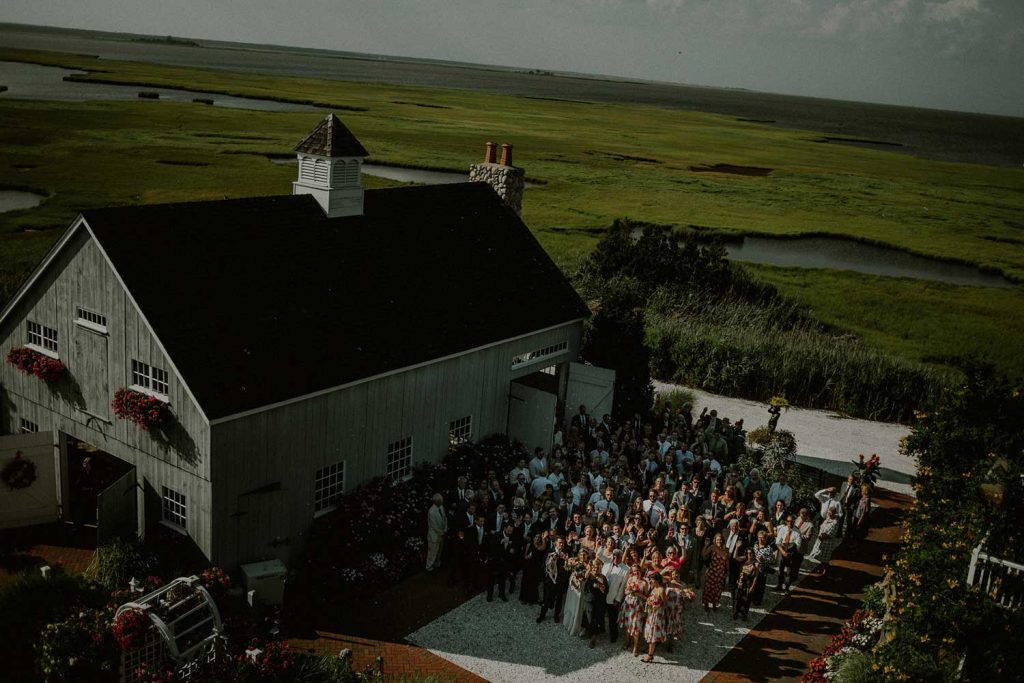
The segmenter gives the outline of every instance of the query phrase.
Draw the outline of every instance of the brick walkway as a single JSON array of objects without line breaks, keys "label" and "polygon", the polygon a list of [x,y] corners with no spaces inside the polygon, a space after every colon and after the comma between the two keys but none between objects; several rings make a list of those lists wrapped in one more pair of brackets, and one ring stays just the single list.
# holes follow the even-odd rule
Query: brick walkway
[{"label": "brick walkway", "polygon": [[913,500],[904,495],[877,489],[874,500],[880,507],[873,512],[873,526],[867,539],[854,554],[846,543],[834,553],[828,576],[805,576],[801,583],[733,649],[726,655],[704,679],[703,683],[722,683],[740,681],[767,681],[798,680],[805,670],[809,661],[817,656],[861,604],[864,587],[882,578],[885,555],[891,557],[899,549],[901,530],[899,526],[903,512]]},{"label": "brick walkway", "polygon": [[285,632],[281,635],[288,640],[290,647],[298,650],[336,654],[343,649],[351,649],[353,656],[353,668],[360,670],[374,662],[377,657],[383,657],[386,679],[396,681],[413,674],[433,674],[446,681],[473,683],[481,683],[484,679],[426,650],[404,642],[404,637],[463,603],[470,597],[461,587],[448,587],[444,570],[431,573],[422,572],[406,579],[389,591],[367,596],[365,601],[343,614],[337,615],[311,634]]},{"label": "brick walkway", "polygon": [[44,565],[63,568],[67,573],[80,573],[85,571],[91,563],[95,553],[90,532],[78,532],[61,524],[54,524],[0,532],[0,582],[7,582],[23,572]]}]

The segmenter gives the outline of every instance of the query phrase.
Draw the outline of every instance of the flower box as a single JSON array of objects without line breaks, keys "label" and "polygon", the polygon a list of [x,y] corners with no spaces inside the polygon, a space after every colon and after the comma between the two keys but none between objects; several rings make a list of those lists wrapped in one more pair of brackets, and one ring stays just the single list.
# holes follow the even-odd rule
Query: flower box
[{"label": "flower box", "polygon": [[66,366],[61,360],[50,357],[26,347],[18,347],[10,350],[6,358],[7,362],[27,374],[33,375],[47,383],[51,384],[61,379],[66,374]]},{"label": "flower box", "polygon": [[141,429],[148,430],[164,425],[170,419],[170,411],[167,403],[155,397],[133,390],[125,388],[121,388],[116,391],[112,406],[115,416],[120,419],[129,420],[138,424]]}]

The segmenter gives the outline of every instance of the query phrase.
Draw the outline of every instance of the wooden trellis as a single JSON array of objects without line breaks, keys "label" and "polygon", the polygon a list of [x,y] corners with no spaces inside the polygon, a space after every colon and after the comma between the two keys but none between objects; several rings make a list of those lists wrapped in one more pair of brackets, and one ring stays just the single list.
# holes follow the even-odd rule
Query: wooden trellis
[{"label": "wooden trellis", "polygon": [[121,681],[131,681],[135,671],[143,665],[156,670],[174,669],[182,673],[190,672],[193,662],[209,656],[223,629],[220,615],[215,602],[196,576],[179,578],[133,601],[127,602],[118,608],[115,617],[128,610],[137,610],[147,617],[148,623],[142,645],[122,654],[121,669]]}]

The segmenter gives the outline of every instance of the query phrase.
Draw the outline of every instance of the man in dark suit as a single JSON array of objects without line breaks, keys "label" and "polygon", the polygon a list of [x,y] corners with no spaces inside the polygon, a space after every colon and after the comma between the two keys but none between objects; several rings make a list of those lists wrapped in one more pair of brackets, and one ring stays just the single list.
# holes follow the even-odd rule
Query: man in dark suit
[{"label": "man in dark suit", "polygon": [[581,436],[585,438],[589,433],[590,419],[586,411],[587,410],[585,405],[579,405],[579,413],[573,417],[572,424],[574,426],[578,429]]},{"label": "man in dark suit", "polygon": [[536,621],[541,624],[550,608],[554,611],[554,618],[556,622],[561,622],[562,608],[569,581],[569,574],[565,564],[568,557],[565,551],[565,540],[560,537],[555,539],[555,547],[547,557],[544,564],[544,600],[542,609]]},{"label": "man in dark suit", "polygon": [[488,578],[487,601],[493,601],[494,586],[498,585],[499,597],[507,603],[506,588],[506,582],[509,583],[509,591],[514,590],[514,575],[510,578],[517,557],[521,554],[515,542],[512,523],[505,525],[501,533],[492,536],[488,550],[490,554],[490,560],[488,566]]},{"label": "man in dark suit", "polygon": [[727,506],[719,500],[718,490],[712,490],[710,494],[710,498],[705,504],[703,510],[703,516],[707,519],[711,526],[716,531],[721,531],[724,526],[723,516],[727,510]]},{"label": "man in dark suit", "polygon": [[486,528],[486,521],[484,515],[477,515],[473,526],[465,532],[465,545],[463,559],[465,567],[466,586],[467,592],[474,593],[479,589],[480,580],[490,560],[487,550],[490,540]]},{"label": "man in dark suit", "polygon": [[843,513],[840,518],[840,526],[839,535],[843,538],[848,536],[852,527],[853,514],[861,497],[860,485],[856,481],[856,472],[851,472],[848,476],[847,480],[843,483],[838,493],[837,498],[842,506]]}]

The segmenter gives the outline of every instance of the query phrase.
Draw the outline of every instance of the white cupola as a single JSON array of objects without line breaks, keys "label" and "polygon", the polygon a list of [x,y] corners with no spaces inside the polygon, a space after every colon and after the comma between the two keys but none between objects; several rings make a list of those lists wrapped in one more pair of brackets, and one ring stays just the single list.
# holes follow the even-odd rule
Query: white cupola
[{"label": "white cupola", "polygon": [[368,153],[362,145],[332,112],[304,139],[295,148],[298,158],[298,179],[293,184],[293,194],[310,194],[317,200],[329,218],[363,214],[363,191],[360,180],[361,166]]}]

